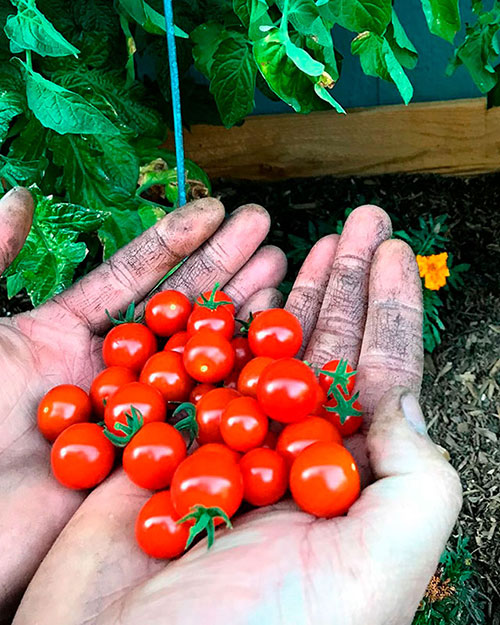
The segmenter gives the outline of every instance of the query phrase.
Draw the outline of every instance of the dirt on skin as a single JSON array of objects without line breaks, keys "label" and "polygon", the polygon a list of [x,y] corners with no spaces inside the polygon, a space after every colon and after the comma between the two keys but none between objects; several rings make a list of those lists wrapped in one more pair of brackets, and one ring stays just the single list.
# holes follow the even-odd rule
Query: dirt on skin
[{"label": "dirt on skin", "polygon": [[[254,202],[264,205],[271,213],[273,226],[268,242],[278,245],[288,253],[290,262],[288,282],[292,280],[308,247],[321,235],[336,231],[338,220],[344,220],[345,210],[366,203],[374,203],[388,211],[395,222],[395,229],[417,228],[419,216],[448,214],[450,243],[446,250],[454,255],[455,263],[470,263],[471,269],[464,275],[465,287],[461,292],[447,292],[441,316],[446,327],[441,345],[431,354],[427,354],[422,398],[431,436],[450,453],[453,464],[459,470],[464,486],[464,506],[450,543],[460,535],[471,537],[469,545],[479,575],[477,579],[481,591],[487,599],[487,623],[500,624],[500,266],[500,174],[472,178],[459,178],[428,176],[386,176],[366,178],[325,178],[292,180],[270,183],[218,180],[214,186],[214,194],[222,199],[228,211],[244,203]],[[21,295],[8,302],[4,282],[0,282],[0,315],[12,314],[30,307],[26,296]]]}]

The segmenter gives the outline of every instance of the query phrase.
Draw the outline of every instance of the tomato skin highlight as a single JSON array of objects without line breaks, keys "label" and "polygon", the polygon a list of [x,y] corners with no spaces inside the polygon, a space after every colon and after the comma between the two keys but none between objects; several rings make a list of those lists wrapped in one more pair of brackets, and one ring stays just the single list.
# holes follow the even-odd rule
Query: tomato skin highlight
[{"label": "tomato skin highlight", "polygon": [[244,491],[244,499],[249,503],[255,506],[266,506],[277,502],[283,497],[288,485],[288,470],[284,459],[274,450],[260,447],[253,449],[246,453],[240,461],[240,468],[243,477]]},{"label": "tomato skin highlight", "polygon": [[237,451],[246,452],[253,448],[258,447],[263,443],[268,430],[269,421],[266,414],[264,413],[255,399],[250,397],[238,397],[228,403],[221,417],[220,424],[220,432],[223,439],[227,446]]},{"label": "tomato skin highlight", "polygon": [[[235,309],[232,298],[228,295],[222,291],[217,290],[214,297],[214,302],[220,302],[225,301],[230,303],[226,304],[221,304],[216,308],[221,309],[226,309],[231,315],[235,316]],[[194,308],[201,307],[205,307],[201,294],[197,299],[194,304]],[[213,291],[204,291],[203,295],[208,301]]]},{"label": "tomato skin highlight", "polygon": [[[172,502],[177,513],[182,517],[190,512],[193,506],[220,507],[230,518],[236,513],[242,501],[243,495],[243,478],[238,464],[232,459],[221,453],[206,453],[195,452],[181,463],[176,470],[173,477],[171,487]],[[222,517],[216,517],[215,526],[223,522]],[[209,456],[210,462],[206,461]]]},{"label": "tomato skin highlight", "polygon": [[[334,425],[342,436],[345,437],[349,436],[359,430],[363,422],[363,416],[348,415],[342,424],[338,412],[324,410],[323,414],[324,418]],[[336,399],[332,398],[325,404],[328,407],[335,408],[337,405]],[[357,400],[353,404],[354,408],[360,411],[362,410],[361,404]]]},{"label": "tomato skin highlight", "polygon": [[198,403],[196,409],[196,419],[199,431],[197,438],[200,445],[204,445],[208,443],[222,443],[223,441],[220,431],[220,423],[222,415],[227,405],[234,399],[239,397],[239,393],[233,389],[217,388],[206,393]]},{"label": "tomato skin highlight", "polygon": [[329,518],[344,514],[357,499],[360,492],[360,479],[358,469],[352,456],[346,448],[333,442],[317,442],[304,449],[293,462],[289,477],[291,494],[298,506],[303,510],[318,517]]},{"label": "tomato skin highlight", "polygon": [[244,337],[239,336],[232,339],[231,343],[235,352],[235,357],[234,370],[238,372],[242,370],[247,363],[254,358],[252,351],[251,351],[248,339]]},{"label": "tomato skin highlight", "polygon": [[303,334],[301,325],[297,318],[290,312],[279,308],[264,310],[252,321],[248,333],[249,344],[252,352],[257,356],[266,356],[274,359],[287,358],[293,358],[298,352],[302,344]]},{"label": "tomato skin highlight", "polygon": [[125,447],[123,455],[123,468],[129,479],[139,487],[151,490],[157,490],[165,488],[170,485],[174,471],[180,463],[186,456],[186,445],[182,436],[173,426],[163,422],[151,422],[142,427]]},{"label": "tomato skin highlight", "polygon": [[183,354],[184,352],[185,345],[190,338],[187,331],[181,331],[174,334],[169,338],[164,347],[164,351],[174,351]]},{"label": "tomato skin highlight", "polygon": [[183,355],[174,351],[163,351],[155,354],[148,359],[141,372],[139,380],[143,383],[156,388],[162,395],[166,402],[182,402],[187,400],[191,391],[195,387],[195,382],[188,374],[184,366],[183,359]]},{"label": "tomato skin highlight", "polygon": [[316,403],[316,378],[310,368],[301,361],[291,358],[285,358],[270,364],[261,374],[257,387],[257,398],[263,410],[271,418],[284,423],[291,423],[300,421],[307,417],[314,408]]},{"label": "tomato skin highlight", "polygon": [[165,421],[167,413],[167,406],[160,392],[154,387],[138,382],[132,382],[118,389],[108,401],[104,413],[104,419],[106,427],[114,434],[120,436],[124,435],[114,428],[115,424],[119,422],[125,425],[127,421],[126,413],[130,414],[131,406],[133,406],[142,414],[143,420],[143,425],[151,422],[160,421]]},{"label": "tomato skin highlight", "polygon": [[234,318],[228,310],[223,307],[213,310],[201,307],[195,307],[188,320],[187,327],[188,335],[192,336],[202,330],[209,330],[220,334],[230,341],[232,337],[235,329],[235,322]]},{"label": "tomato skin highlight", "polygon": [[[326,393],[327,393],[333,381],[333,378],[322,373],[320,373],[318,379],[321,386]],[[321,369],[328,371],[335,372],[340,362],[340,359],[333,359],[325,364]],[[355,383],[356,375],[354,375],[349,378],[347,385],[348,392],[349,396],[353,392]],[[353,372],[352,368],[348,363],[346,367],[346,372],[349,373]]]},{"label": "tomato skin highlight", "polygon": [[60,433],[73,424],[87,422],[91,419],[92,406],[90,399],[86,392],[79,387],[71,384],[63,384],[55,387],[48,391],[43,397],[38,405],[37,414],[37,419],[38,427],[43,436],[50,442],[56,440]]},{"label": "tomato skin highlight", "polygon": [[140,371],[147,360],[151,356],[157,351],[157,342],[155,336],[149,328],[139,323],[123,323],[111,329],[104,339],[103,346],[103,358],[107,367],[116,366],[124,366],[136,372]]},{"label": "tomato skin highlight", "polygon": [[189,534],[189,526],[185,524],[176,524],[180,517],[176,512],[172,503],[170,491],[165,490],[152,495],[142,507],[137,517],[135,525],[135,534],[138,545],[145,553],[151,557],[164,559],[177,557],[183,553]]},{"label": "tomato skin highlight", "polygon": [[183,357],[184,366],[189,375],[199,382],[210,383],[220,382],[226,378],[233,369],[234,361],[234,351],[229,341],[220,334],[209,330],[201,330],[190,338],[186,345]]},{"label": "tomato skin highlight", "polygon": [[157,335],[163,337],[170,336],[180,331],[185,330],[188,318],[192,310],[192,305],[188,298],[181,292],[173,290],[167,290],[156,294],[147,302],[145,310],[145,321],[148,327]]},{"label": "tomato skin highlight", "polygon": [[208,392],[217,388],[215,385],[210,384],[206,383],[202,383],[194,387],[191,392],[189,398],[189,402],[194,404],[196,406],[203,396],[207,394]]},{"label": "tomato skin highlight", "polygon": [[257,398],[257,386],[261,375],[265,368],[275,360],[267,357],[256,357],[251,360],[244,366],[239,375],[237,383],[237,389],[241,394]]},{"label": "tomato skin highlight", "polygon": [[276,446],[276,451],[284,458],[289,468],[292,463],[305,448],[317,442],[334,442],[342,446],[342,438],[335,426],[322,417],[310,416],[303,421],[287,425],[280,434]]},{"label": "tomato skin highlight", "polygon": [[51,450],[51,466],[54,477],[65,487],[76,490],[90,489],[104,480],[110,472],[113,466],[115,455],[114,447],[104,434],[101,427],[94,423],[77,423],[64,430],[55,441]]},{"label": "tomato skin highlight", "polygon": [[99,373],[93,381],[90,388],[90,398],[94,414],[101,418],[103,417],[105,407],[104,404],[117,390],[126,384],[137,380],[137,376],[135,372],[125,367],[119,366],[113,366],[105,369]]}]

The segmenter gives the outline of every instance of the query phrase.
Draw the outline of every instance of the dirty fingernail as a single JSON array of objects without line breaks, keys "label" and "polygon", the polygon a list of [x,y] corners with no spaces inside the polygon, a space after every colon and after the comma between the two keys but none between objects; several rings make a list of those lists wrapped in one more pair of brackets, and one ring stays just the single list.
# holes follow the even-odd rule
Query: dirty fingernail
[{"label": "dirty fingernail", "polygon": [[424,417],[417,398],[411,393],[406,393],[401,400],[401,406],[403,414],[407,421],[413,428],[416,432],[422,435],[427,435],[427,430]]}]

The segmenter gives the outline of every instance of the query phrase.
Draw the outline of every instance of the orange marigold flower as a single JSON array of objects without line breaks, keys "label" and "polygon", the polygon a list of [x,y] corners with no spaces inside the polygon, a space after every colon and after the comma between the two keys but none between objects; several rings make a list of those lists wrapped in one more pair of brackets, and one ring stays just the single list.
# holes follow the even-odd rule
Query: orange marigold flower
[{"label": "orange marigold flower", "polygon": [[424,278],[424,283],[426,288],[432,290],[438,290],[446,284],[446,279],[450,274],[447,264],[448,254],[444,252],[440,254],[425,256],[417,255],[416,258],[419,269],[420,277]]}]

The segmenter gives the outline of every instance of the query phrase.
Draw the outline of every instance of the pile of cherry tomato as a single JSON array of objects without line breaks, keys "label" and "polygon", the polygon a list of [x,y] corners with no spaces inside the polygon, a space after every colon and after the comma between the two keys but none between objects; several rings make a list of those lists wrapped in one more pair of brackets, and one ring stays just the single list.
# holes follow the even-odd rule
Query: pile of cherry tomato
[{"label": "pile of cherry tomato", "polygon": [[341,438],[354,433],[362,423],[361,408],[354,393],[355,373],[345,360],[332,360],[319,369],[296,358],[302,343],[302,329],[297,317],[284,309],[271,309],[255,313],[236,330],[235,309],[230,297],[215,287],[212,292],[203,293],[193,305],[184,294],[171,290],[156,293],[147,303],[143,320],[134,320],[134,306],[121,315],[103,341],[102,352],[105,367],[94,379],[88,393],[75,385],[57,385],[42,398],[38,410],[38,429],[51,444],[51,465],[55,479],[70,489],[91,489],[104,480],[120,458],[125,474],[139,487],[155,492],[140,510],[134,529],[139,546],[149,555],[160,558],[178,557],[200,533],[206,532],[211,546],[217,524],[231,525],[231,518],[241,509],[274,504],[289,493],[301,509],[318,517],[328,518],[344,514],[360,494],[359,470]]}]

